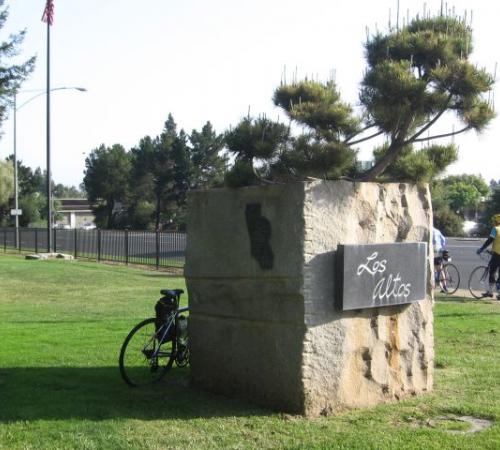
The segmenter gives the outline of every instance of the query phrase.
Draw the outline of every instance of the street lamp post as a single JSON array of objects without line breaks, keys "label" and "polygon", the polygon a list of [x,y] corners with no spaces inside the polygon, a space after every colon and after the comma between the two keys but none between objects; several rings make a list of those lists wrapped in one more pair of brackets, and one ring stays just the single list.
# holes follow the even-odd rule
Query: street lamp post
[{"label": "street lamp post", "polygon": [[[83,92],[87,89],[80,87],[57,87],[46,91],[40,92],[27,100],[18,107],[17,106],[17,91],[14,92],[13,111],[14,134],[13,138],[14,170],[14,185],[15,207],[15,244],[17,250],[19,247],[19,238],[18,193],[18,178],[17,155],[17,111],[28,103],[37,98],[50,92],[60,90],[77,90]],[[52,236],[51,232],[52,228],[52,209],[50,163],[50,146],[47,149],[47,211],[48,217],[47,222],[48,232],[48,252],[52,251]],[[47,132],[48,134],[50,125],[48,121],[47,126]],[[34,92],[32,91],[20,91],[21,93],[26,92]],[[48,143],[49,141],[49,137],[47,137]]]},{"label": "street lamp post", "polygon": [[13,157],[14,169],[14,192],[15,202],[14,206],[15,210],[15,246],[16,250],[19,249],[19,226],[18,203],[18,176],[17,153],[17,147],[16,142],[17,136],[16,113],[17,108],[16,101],[16,93],[14,93],[14,102],[13,106],[14,110],[14,117],[13,121],[14,129],[13,143],[14,147]]}]

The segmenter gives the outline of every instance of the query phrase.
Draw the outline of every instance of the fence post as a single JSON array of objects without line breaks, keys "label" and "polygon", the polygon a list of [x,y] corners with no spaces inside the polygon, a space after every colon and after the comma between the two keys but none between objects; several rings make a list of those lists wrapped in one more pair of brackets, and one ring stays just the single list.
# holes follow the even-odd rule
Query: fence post
[{"label": "fence post", "polygon": [[18,239],[19,253],[21,253],[22,249],[22,243],[21,245],[22,239],[22,234],[21,232],[22,230],[19,226],[18,231]]},{"label": "fence post", "polygon": [[74,258],[77,259],[78,253],[78,230],[75,226],[74,233]]},{"label": "fence post", "polygon": [[38,228],[35,228],[35,253],[38,253]]},{"label": "fence post", "polygon": [[101,231],[99,228],[97,231],[97,254],[97,261],[99,262],[101,258]]},{"label": "fence post", "polygon": [[53,250],[52,250],[55,254],[57,251],[56,249],[57,245],[57,239],[56,228],[54,228],[53,231]]},{"label": "fence post", "polygon": [[4,252],[6,252],[7,244],[7,232],[6,228],[3,229],[4,233]]},{"label": "fence post", "polygon": [[156,268],[158,271],[159,267],[159,262],[160,254],[159,256],[160,249],[159,232],[160,231],[156,231]]},{"label": "fence post", "polygon": [[128,231],[129,230],[125,229],[124,239],[125,253],[125,262],[127,266],[129,263],[129,238]]}]

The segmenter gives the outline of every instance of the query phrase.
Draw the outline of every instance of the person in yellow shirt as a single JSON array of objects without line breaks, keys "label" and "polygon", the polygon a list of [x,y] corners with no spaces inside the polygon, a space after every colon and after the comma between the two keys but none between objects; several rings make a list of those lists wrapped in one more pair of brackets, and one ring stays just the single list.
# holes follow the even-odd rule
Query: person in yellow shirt
[{"label": "person in yellow shirt", "polygon": [[479,254],[487,248],[492,243],[492,254],[489,266],[489,287],[487,292],[483,293],[483,297],[493,297],[493,291],[496,282],[497,294],[497,299],[500,299],[500,275],[495,279],[497,270],[500,269],[500,214],[496,214],[491,218],[492,228],[489,236],[482,246],[477,250],[477,254]]}]

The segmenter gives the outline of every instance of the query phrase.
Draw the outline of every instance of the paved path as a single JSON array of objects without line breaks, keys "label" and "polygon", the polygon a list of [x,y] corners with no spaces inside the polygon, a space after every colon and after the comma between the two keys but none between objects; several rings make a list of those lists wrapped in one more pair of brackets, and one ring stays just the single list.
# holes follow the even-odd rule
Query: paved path
[{"label": "paved path", "polygon": [[[485,239],[467,238],[446,238],[446,247],[449,251],[452,259],[452,263],[456,265],[459,271],[461,280],[459,288],[453,296],[469,298],[474,299],[468,290],[468,280],[473,269],[478,266],[487,264],[488,259],[481,259],[481,257],[476,254],[476,250],[484,243]],[[452,296],[444,296],[450,298]],[[487,302],[491,300],[483,300]],[[497,302],[497,300],[493,300],[493,302]]]}]

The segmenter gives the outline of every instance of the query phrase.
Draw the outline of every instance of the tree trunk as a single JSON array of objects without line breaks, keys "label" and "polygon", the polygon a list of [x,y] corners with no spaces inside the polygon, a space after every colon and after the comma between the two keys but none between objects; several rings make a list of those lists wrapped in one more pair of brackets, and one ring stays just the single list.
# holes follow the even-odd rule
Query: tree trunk
[{"label": "tree trunk", "polygon": [[115,204],[113,199],[111,199],[107,201],[108,212],[107,229],[112,228],[114,227],[113,212],[114,208],[114,204]]},{"label": "tree trunk", "polygon": [[369,182],[373,181],[386,170],[389,165],[394,162],[399,154],[403,147],[401,143],[394,140],[390,145],[386,154],[367,172],[361,177],[361,181]]},{"label": "tree trunk", "polygon": [[160,213],[161,201],[161,197],[158,193],[156,196],[156,201],[155,220],[155,231],[159,231],[160,221]]}]

